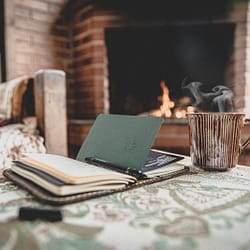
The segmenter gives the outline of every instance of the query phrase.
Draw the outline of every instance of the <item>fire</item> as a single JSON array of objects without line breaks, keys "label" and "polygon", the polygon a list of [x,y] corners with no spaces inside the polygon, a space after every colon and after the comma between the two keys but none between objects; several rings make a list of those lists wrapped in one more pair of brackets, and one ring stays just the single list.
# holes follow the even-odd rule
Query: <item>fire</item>
[{"label": "fire", "polygon": [[160,86],[163,92],[163,95],[158,97],[158,98],[162,103],[162,105],[160,107],[161,116],[167,117],[168,118],[172,116],[172,112],[171,109],[174,108],[175,104],[170,98],[169,94],[169,90],[167,86],[166,85],[165,81],[161,81]]},{"label": "fire", "polygon": [[163,95],[158,97],[158,100],[162,102],[162,104],[158,110],[155,110],[150,113],[154,116],[159,116],[167,118],[185,118],[187,112],[193,112],[195,111],[193,107],[188,105],[190,103],[190,99],[187,97],[182,98],[180,101],[181,105],[177,106],[174,101],[170,100],[169,89],[167,86],[165,81],[161,81],[160,84],[163,94],[161,94]]}]

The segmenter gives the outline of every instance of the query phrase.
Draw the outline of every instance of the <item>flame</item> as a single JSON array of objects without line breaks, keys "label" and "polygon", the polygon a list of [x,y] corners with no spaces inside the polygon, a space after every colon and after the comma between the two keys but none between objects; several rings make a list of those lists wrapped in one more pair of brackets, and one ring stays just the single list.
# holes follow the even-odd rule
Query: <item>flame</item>
[{"label": "flame", "polygon": [[161,107],[160,105],[160,110],[161,116],[163,116],[168,118],[172,116],[172,112],[171,110],[175,105],[175,104],[170,98],[169,94],[169,90],[167,86],[165,81],[161,81],[160,83],[160,87],[161,87],[163,93],[162,96],[158,97],[158,98],[162,103]]},{"label": "flame", "polygon": [[[170,99],[169,90],[169,89],[166,84],[166,82],[162,80],[160,83],[160,87],[161,87],[163,93],[161,97],[160,95],[158,98],[158,100],[162,102],[162,104],[159,109],[155,110],[151,112],[151,115],[155,116],[159,116],[167,118],[185,118],[187,112],[193,112],[195,111],[194,107],[190,106],[180,107],[175,107],[175,102]],[[185,98],[184,102],[188,102],[190,100],[186,100]]]}]

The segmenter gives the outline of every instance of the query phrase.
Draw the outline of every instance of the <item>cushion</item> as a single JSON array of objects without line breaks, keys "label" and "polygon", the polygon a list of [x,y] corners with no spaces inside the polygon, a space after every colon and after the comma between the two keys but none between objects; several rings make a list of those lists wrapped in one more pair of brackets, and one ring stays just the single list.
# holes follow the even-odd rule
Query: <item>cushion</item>
[{"label": "cushion", "polygon": [[[1,119],[5,119],[8,120],[12,119],[13,100],[13,96],[14,92],[17,93],[19,89],[21,93],[24,93],[25,89],[25,85],[24,81],[26,81],[27,77],[21,77],[14,79],[0,84],[0,115]],[[20,106],[19,108],[16,106],[20,105],[21,95],[16,99],[18,101],[14,103],[15,107],[15,115],[17,115],[17,112],[20,112]],[[18,89],[14,88],[18,87]],[[18,102],[19,99],[19,104]]]},{"label": "cushion", "polygon": [[21,122],[22,119],[23,97],[27,89],[28,83],[28,79],[26,79],[22,81],[14,87],[12,97],[12,108],[11,117],[13,122]]}]

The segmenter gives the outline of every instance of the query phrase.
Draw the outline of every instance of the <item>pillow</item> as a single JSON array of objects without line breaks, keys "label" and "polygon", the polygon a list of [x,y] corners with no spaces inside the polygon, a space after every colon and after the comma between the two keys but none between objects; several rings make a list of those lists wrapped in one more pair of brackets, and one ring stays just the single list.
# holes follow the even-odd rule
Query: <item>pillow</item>
[{"label": "pillow", "polygon": [[11,117],[13,122],[21,122],[22,118],[23,101],[23,97],[27,89],[28,85],[28,79],[26,79],[22,81],[14,87],[12,97],[12,108]]},{"label": "pillow", "polygon": [[[15,79],[14,79],[0,84],[0,117],[3,119],[9,120],[12,118],[13,100],[13,94],[15,90],[15,86],[16,87],[23,83],[27,78],[28,77],[20,77]],[[23,93],[25,86],[24,86],[21,87]]]}]

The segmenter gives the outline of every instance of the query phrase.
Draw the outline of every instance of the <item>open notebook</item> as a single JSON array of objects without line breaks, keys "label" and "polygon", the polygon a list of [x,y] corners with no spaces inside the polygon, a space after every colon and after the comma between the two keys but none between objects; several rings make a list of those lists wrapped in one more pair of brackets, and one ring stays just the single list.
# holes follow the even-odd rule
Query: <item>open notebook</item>
[{"label": "open notebook", "polygon": [[161,178],[168,178],[177,174],[187,172],[186,166],[187,158],[174,154],[151,149],[152,145],[163,120],[157,117],[141,116],[115,115],[108,115],[102,114],[97,117],[88,135],[80,149],[76,160],[61,156],[49,154],[28,154],[18,161],[15,161],[12,168],[3,172],[6,177],[22,185],[34,193],[34,189],[46,192],[46,196],[50,196],[63,200],[70,196],[74,202],[74,196],[80,196],[84,197],[94,195],[96,192],[107,193],[118,190],[124,190],[140,183],[146,183]]}]

